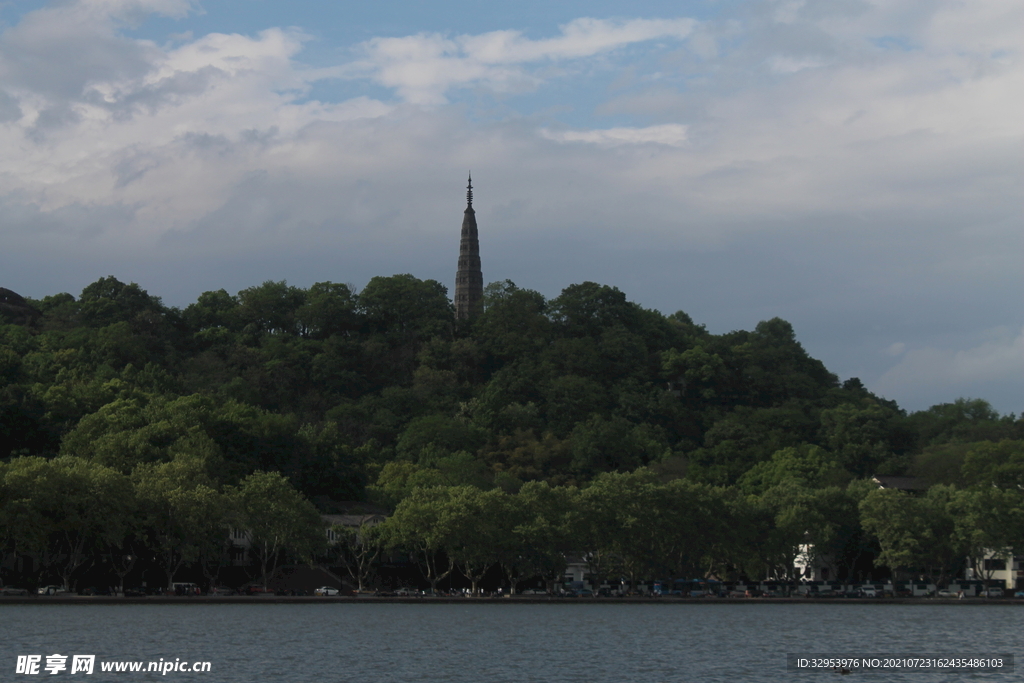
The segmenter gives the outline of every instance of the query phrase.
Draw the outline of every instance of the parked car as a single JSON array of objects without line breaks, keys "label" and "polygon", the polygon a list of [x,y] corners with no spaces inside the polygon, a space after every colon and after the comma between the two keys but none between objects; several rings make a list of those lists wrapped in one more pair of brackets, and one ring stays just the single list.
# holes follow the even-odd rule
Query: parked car
[{"label": "parked car", "polygon": [[980,592],[978,596],[982,597],[995,598],[999,598],[1004,597],[1004,592],[1002,588],[990,588]]},{"label": "parked car", "polygon": [[943,598],[954,598],[958,597],[957,593],[953,591],[946,589],[941,589],[936,592],[936,597]]},{"label": "parked car", "polygon": [[402,587],[394,590],[394,595],[401,597],[418,596],[422,593],[418,589],[406,587]]},{"label": "parked car", "polygon": [[0,595],[7,596],[27,596],[29,593],[28,589],[11,586],[5,586],[0,589]]},{"label": "parked car", "polygon": [[63,588],[64,587],[53,585],[37,588],[37,595],[49,595],[66,594],[68,591]]},{"label": "parked car", "polygon": [[209,595],[216,596],[234,596],[239,594],[235,589],[225,586],[215,586],[210,590]]},{"label": "parked car", "polygon": [[111,592],[109,588],[103,587],[90,586],[79,591],[79,594],[85,596],[110,596]]},{"label": "parked car", "polygon": [[323,586],[314,590],[314,595],[321,596],[336,596],[340,594],[339,589],[329,586]]},{"label": "parked car", "polygon": [[543,589],[527,589],[520,592],[521,595],[544,595],[544,596],[548,595],[547,590]]}]

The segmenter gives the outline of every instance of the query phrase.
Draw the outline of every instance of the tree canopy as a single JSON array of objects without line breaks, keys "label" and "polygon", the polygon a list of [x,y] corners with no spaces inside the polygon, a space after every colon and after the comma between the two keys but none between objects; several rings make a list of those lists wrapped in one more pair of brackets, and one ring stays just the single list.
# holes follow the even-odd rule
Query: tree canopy
[{"label": "tree canopy", "polygon": [[[206,291],[181,311],[136,285],[105,276],[75,296],[65,292],[0,311],[0,450],[5,553],[32,553],[70,577],[89,554],[138,542],[161,555],[168,576],[218,549],[226,529],[242,520],[259,542],[263,575],[282,557],[315,559],[323,533],[315,514],[340,501],[363,501],[392,509],[395,522],[379,542],[402,545],[422,559],[433,582],[457,565],[474,576],[484,564],[500,564],[510,578],[534,570],[554,577],[570,537],[589,544],[593,568],[612,555],[631,577],[647,572],[757,571],[790,565],[794,551],[809,538],[836,556],[853,557],[874,542],[879,565],[952,571],[953,557],[1020,541],[995,529],[1015,528],[1024,476],[1024,420],[997,413],[985,400],[960,398],[909,414],[852,378],[842,381],[803,349],[791,324],[776,317],[748,330],[713,335],[681,311],[668,316],[639,306],[615,287],[589,282],[571,285],[551,299],[508,281],[488,285],[479,317],[458,325],[444,285],[405,274],[373,278],[363,290],[329,281],[303,288],[272,280],[234,293]],[[933,487],[923,496],[866,490],[864,482],[874,475],[915,475]],[[287,532],[261,514],[273,506],[288,511]],[[752,534],[723,532],[724,519],[742,519]],[[599,538],[594,524],[630,530]],[[493,546],[485,551],[472,543],[473,533]],[[987,531],[969,533],[964,518]],[[475,531],[457,527],[461,514]]]}]

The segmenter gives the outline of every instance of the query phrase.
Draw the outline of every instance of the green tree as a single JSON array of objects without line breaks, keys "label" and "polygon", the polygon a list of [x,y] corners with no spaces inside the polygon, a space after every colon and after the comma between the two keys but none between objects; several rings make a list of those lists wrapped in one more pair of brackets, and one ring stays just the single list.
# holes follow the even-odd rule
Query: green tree
[{"label": "green tree", "polygon": [[806,488],[818,488],[830,486],[844,486],[849,483],[852,476],[841,467],[832,453],[812,444],[804,444],[798,447],[789,447],[775,452],[770,460],[756,464],[740,478],[738,485],[748,493],[760,493],[773,487],[789,483]]},{"label": "green tree", "polygon": [[736,382],[733,387],[735,399],[744,404],[763,407],[777,405],[792,400],[813,400],[822,398],[829,390],[838,386],[838,378],[827,370],[821,362],[808,356],[796,337],[791,324],[779,318],[759,322],[753,332],[736,334],[727,360],[731,365]]},{"label": "green tree", "polygon": [[395,346],[411,342],[423,342],[435,336],[449,336],[453,325],[454,310],[447,297],[447,289],[441,284],[432,280],[420,280],[408,274],[385,277],[373,277],[358,296],[358,306],[370,331],[382,335]]},{"label": "green tree", "polygon": [[962,466],[963,481],[968,485],[990,486],[999,488],[1021,490],[1024,486],[1024,440],[1015,440],[1005,439],[998,442],[982,442],[969,445]]},{"label": "green tree", "polygon": [[667,516],[665,533],[660,540],[663,549],[658,562],[669,575],[678,578],[708,578],[714,575],[726,577],[730,564],[736,555],[736,528],[740,524],[734,521],[726,496],[721,489],[683,479],[676,479],[664,484],[660,497]]},{"label": "green tree", "polygon": [[437,486],[429,488],[414,488],[409,495],[400,502],[391,517],[382,525],[382,533],[389,547],[405,549],[418,562],[425,577],[430,584],[432,591],[436,591],[437,583],[450,575],[455,567],[455,561],[450,553],[451,541],[448,527],[444,523],[445,507],[451,494],[447,487]]},{"label": "green tree", "polygon": [[571,285],[563,290],[559,296],[549,302],[549,315],[562,334],[575,337],[598,337],[604,330],[620,324],[627,329],[637,329],[640,321],[640,308],[635,304],[628,302],[624,293],[616,288],[591,282]]},{"label": "green tree", "polygon": [[581,551],[585,551],[589,569],[597,586],[616,570],[627,576],[633,590],[637,579],[642,578],[665,566],[669,539],[680,520],[673,512],[677,510],[668,489],[657,482],[657,475],[645,468],[629,473],[602,473],[577,494],[573,511],[574,535]]},{"label": "green tree", "polygon": [[503,535],[502,514],[508,509],[507,496],[501,489],[485,491],[469,486],[461,486],[448,489],[449,494],[443,505],[441,523],[447,538],[447,552],[461,572],[471,582],[471,595],[478,595],[478,584],[488,570],[499,561]]},{"label": "green tree", "polygon": [[382,528],[369,524],[364,521],[357,527],[336,525],[332,527],[336,540],[329,549],[331,558],[339,560],[356,584],[359,592],[364,592],[376,562],[384,548],[384,538]]},{"label": "green tree", "polygon": [[488,284],[484,290],[484,311],[474,322],[473,335],[484,350],[502,363],[536,354],[544,347],[550,336],[550,322],[545,315],[547,306],[544,297],[536,291],[519,289],[513,282],[507,281]]},{"label": "green tree", "polygon": [[955,533],[956,519],[951,509],[951,503],[955,497],[955,488],[943,486],[932,486],[924,496],[916,496],[892,489],[876,489],[866,496],[860,504],[862,524],[867,532],[876,537],[882,549],[877,560],[891,569],[895,575],[901,569],[928,574],[936,584],[940,585],[955,572],[959,564],[967,554],[967,550]]},{"label": "green tree", "polygon": [[987,401],[980,399],[970,399],[960,398],[951,403],[936,404],[925,411],[916,412],[906,417],[906,425],[917,437],[918,448],[948,442],[974,442],[988,440],[994,441],[1024,437],[1019,431],[1022,423],[1014,422],[1014,415],[1000,416]]},{"label": "green tree", "polygon": [[499,517],[502,531],[499,537],[500,561],[514,595],[520,582],[533,576],[540,576],[545,580],[548,590],[553,592],[555,583],[563,576],[566,566],[566,554],[576,550],[571,544],[570,516],[574,490],[566,487],[553,487],[544,482],[526,482],[517,495],[504,497],[507,508]]},{"label": "green tree", "polygon": [[40,563],[44,580],[51,571],[59,576],[65,588],[73,589],[76,572],[87,562],[95,558],[109,546],[116,546],[122,542],[135,514],[134,496],[128,479],[114,470],[76,458],[62,457],[51,460],[33,457],[14,458],[4,469],[4,507],[2,515],[7,534],[7,544],[16,552],[34,556]]},{"label": "green tree", "polygon": [[201,333],[212,330],[235,331],[241,330],[242,322],[238,312],[239,304],[238,297],[231,295],[223,289],[204,292],[198,297],[196,302],[187,306],[182,315],[183,322],[195,333]]},{"label": "green tree", "polygon": [[992,571],[985,560],[993,558],[1013,563],[1014,549],[1024,547],[1024,497],[1018,488],[1004,489],[983,485],[975,488],[956,491],[950,502],[950,511],[954,518],[954,543],[963,549],[976,574],[985,580],[992,579]]},{"label": "green tree", "polygon": [[346,336],[354,333],[358,328],[358,319],[356,311],[356,296],[348,285],[329,282],[316,283],[307,291],[304,304],[296,310],[296,320],[303,335],[318,339],[326,339],[334,335]]},{"label": "green tree", "polygon": [[860,406],[845,404],[821,412],[822,436],[824,442],[836,456],[843,467],[857,476],[870,476],[877,473],[878,467],[892,456],[891,437],[894,424],[900,417],[899,413],[885,406],[873,402]]},{"label": "green tree", "polygon": [[439,453],[447,454],[458,451],[474,452],[482,446],[486,439],[486,434],[474,425],[461,419],[436,414],[415,418],[409,422],[399,438],[396,447],[396,453],[403,458],[424,462]]},{"label": "green tree", "polygon": [[134,283],[124,284],[112,276],[108,276],[93,283],[84,288],[78,300],[78,308],[82,321],[87,325],[94,327],[104,327],[120,322],[131,323],[134,330],[138,331],[151,326],[162,317],[165,311],[159,298],[150,295]]},{"label": "green tree", "polygon": [[238,528],[244,529],[248,536],[251,550],[260,568],[261,582],[265,588],[285,555],[290,554],[303,562],[312,564],[316,556],[324,552],[326,545],[325,526],[316,508],[279,473],[258,471],[244,478],[238,486],[228,490],[237,515]]},{"label": "green tree", "polygon": [[719,387],[724,381],[727,369],[725,363],[718,354],[710,353],[701,344],[681,352],[674,348],[661,353],[662,365],[662,375],[671,385],[672,389],[691,402],[700,401],[713,401],[717,399]]},{"label": "green tree", "polygon": [[306,304],[306,292],[299,288],[290,286],[283,280],[279,282],[267,281],[259,286],[247,288],[238,293],[239,306],[236,313],[242,325],[247,326],[253,333],[280,334],[297,334],[299,330],[297,319],[298,311]]},{"label": "green tree", "polygon": [[139,501],[149,546],[166,575],[168,590],[173,587],[174,577],[184,564],[199,561],[203,554],[222,547],[228,536],[230,513],[227,500],[214,488],[205,460],[189,455],[180,455],[170,462],[145,464],[137,468],[133,474],[136,495]]},{"label": "green tree", "polygon": [[606,419],[593,414],[588,420],[576,424],[568,438],[572,455],[571,468],[577,473],[589,478],[601,472],[618,471],[630,471],[671,454],[671,450],[660,431],[648,425],[635,425],[622,418],[616,416]]}]

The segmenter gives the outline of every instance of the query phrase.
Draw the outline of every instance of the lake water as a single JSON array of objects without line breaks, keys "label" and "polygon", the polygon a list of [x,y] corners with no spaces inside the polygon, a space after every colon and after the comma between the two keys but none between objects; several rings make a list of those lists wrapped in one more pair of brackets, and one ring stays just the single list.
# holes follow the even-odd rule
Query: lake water
[{"label": "lake water", "polygon": [[[831,671],[797,672],[787,670],[786,654],[878,654],[978,656],[1019,653],[1024,635],[1024,607],[971,605],[703,604],[424,604],[370,604],[0,605],[0,681],[31,680],[139,681],[416,683],[421,682],[653,683],[685,681],[830,681],[840,674]],[[89,677],[64,671],[57,674],[15,675],[17,655],[55,655],[96,654],[96,671]],[[859,671],[843,680],[898,681],[1020,681],[1020,672],[957,674]],[[102,673],[99,662],[122,660],[161,660],[210,661],[209,673]]]}]

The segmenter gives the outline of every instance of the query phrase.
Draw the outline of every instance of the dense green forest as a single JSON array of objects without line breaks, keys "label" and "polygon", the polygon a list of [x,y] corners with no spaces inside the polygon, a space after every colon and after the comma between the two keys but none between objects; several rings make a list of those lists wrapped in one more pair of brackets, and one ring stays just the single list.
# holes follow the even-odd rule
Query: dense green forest
[{"label": "dense green forest", "polygon": [[[289,537],[254,559],[264,574],[289,553],[306,559],[332,554],[309,529],[319,512],[341,512],[360,500],[395,512],[379,540],[446,566],[459,566],[469,579],[513,556],[507,576],[555,574],[566,549],[589,550],[595,574],[691,576],[790,573],[798,546],[809,544],[836,559],[837,571],[851,577],[866,553],[880,568],[925,570],[942,579],[985,550],[1024,546],[1024,420],[998,413],[981,399],[959,399],[911,414],[868,391],[856,377],[842,381],[804,351],[790,324],[776,317],[749,330],[714,335],[680,311],[669,316],[637,306],[616,288],[588,282],[570,286],[552,300],[507,281],[486,287],[484,312],[471,321],[456,321],[444,285],[406,275],[373,278],[362,291],[326,281],[304,289],[273,281],[238,292],[206,292],[185,309],[171,308],[136,285],[105,277],[81,291],[22,303],[10,297],[0,309],[0,503],[5,568],[17,554],[32,554],[38,580],[58,574],[66,582],[99,556],[124,557],[127,544],[142,545],[170,576],[220,553],[227,528],[268,529],[280,518],[293,526],[263,534]],[[868,481],[873,475],[913,475],[931,487],[918,495],[879,489]],[[437,539],[441,508],[459,511],[473,524]],[[328,561],[360,564],[360,549],[351,545],[349,556]]]}]

